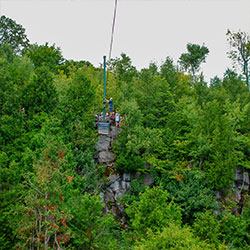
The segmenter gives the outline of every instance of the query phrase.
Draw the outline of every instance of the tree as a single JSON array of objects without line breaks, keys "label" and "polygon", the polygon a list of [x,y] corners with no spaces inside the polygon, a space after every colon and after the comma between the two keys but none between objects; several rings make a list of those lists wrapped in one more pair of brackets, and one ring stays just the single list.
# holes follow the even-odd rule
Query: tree
[{"label": "tree", "polygon": [[181,225],[181,215],[180,208],[172,201],[168,203],[169,193],[160,186],[158,186],[151,188],[147,187],[145,192],[140,195],[140,201],[135,201],[125,210],[130,218],[131,227],[134,231],[134,236],[145,237],[147,230],[151,230],[154,232],[160,230],[170,223],[174,223],[177,225]]},{"label": "tree", "polygon": [[[100,196],[96,194],[85,193],[82,195],[78,193],[74,192],[72,196],[71,201],[72,207],[71,205],[72,220],[69,222],[69,226],[72,230],[72,238],[71,242],[73,247],[75,247],[71,249],[84,249],[89,250],[94,249],[98,250],[111,249],[119,249],[118,246],[117,236],[119,235],[119,230],[118,223],[116,223],[113,216],[109,213],[103,214],[103,205],[100,201]],[[79,196],[73,196],[73,195],[77,194]]]},{"label": "tree", "polygon": [[175,85],[178,81],[178,76],[177,71],[173,63],[173,59],[169,57],[168,56],[165,60],[165,62],[161,65],[160,70],[161,76],[165,78],[169,84],[171,86],[169,87],[174,87]]},{"label": "tree", "polygon": [[45,43],[45,45],[41,45],[33,44],[26,50],[25,49],[24,55],[28,56],[36,67],[47,66],[55,73],[57,73],[57,69],[59,69],[59,65],[63,64],[64,59],[61,53],[61,52],[60,48],[56,47],[54,46],[56,45],[48,46],[48,43]]},{"label": "tree", "polygon": [[94,66],[88,61],[82,61],[66,60],[59,66],[60,70],[63,70],[64,74],[68,77],[70,77],[70,74],[72,74],[76,72],[80,69],[82,68],[86,68],[91,67],[89,68],[94,68]]},{"label": "tree", "polygon": [[205,173],[199,170],[192,170],[187,172],[180,176],[179,180],[173,179],[169,174],[163,173],[159,178],[159,183],[166,188],[169,193],[170,198],[174,199],[175,203],[180,206],[183,217],[182,219],[184,223],[192,224],[195,217],[198,213],[205,211],[208,209],[214,210],[218,208],[217,207],[215,201],[215,197],[214,199],[212,191],[208,186]]},{"label": "tree", "polygon": [[[71,112],[74,118],[81,119],[86,118],[87,114],[91,113],[90,112],[93,108],[93,104],[95,96],[95,90],[93,86],[91,84],[90,80],[87,78],[82,70],[78,70],[74,76],[70,85],[66,93],[66,100],[65,100],[67,107],[65,107],[68,112]],[[82,115],[84,112],[85,116]]]},{"label": "tree", "polygon": [[25,33],[25,29],[21,26],[23,25],[18,24],[13,20],[3,15],[0,19],[0,46],[1,46],[7,43],[8,44],[13,48],[15,52],[20,52],[23,48],[27,48],[29,45],[29,41]]},{"label": "tree", "polygon": [[[167,249],[184,250],[188,249],[197,250],[210,250],[215,249],[213,244],[212,246],[206,242],[201,240],[193,234],[191,229],[187,227],[182,228],[181,226],[170,223],[170,225],[162,230],[155,233],[151,231],[148,231],[148,237],[143,239],[135,244],[132,248],[134,250],[156,250]],[[221,245],[219,250],[227,250],[227,247],[225,245]]]},{"label": "tree", "polygon": [[231,58],[236,69],[238,64],[242,70],[244,77],[245,75],[246,85],[249,86],[249,76],[250,68],[249,70],[250,50],[250,35],[245,32],[240,31],[236,32],[232,32],[228,29],[226,36],[227,34],[227,39],[229,43],[231,49],[228,53],[230,59]]},{"label": "tree", "polygon": [[130,58],[125,53],[121,53],[121,58],[117,58],[113,59],[109,62],[107,63],[111,65],[111,71],[115,71],[114,72],[117,77],[119,81],[123,81],[128,82],[132,81],[133,77],[136,76],[137,72],[136,68],[133,65],[132,67],[132,62]]},{"label": "tree", "polygon": [[65,165],[69,165],[65,156],[65,149],[53,142],[48,142],[46,148],[42,149],[41,158],[35,161],[33,173],[28,172],[25,176],[25,182],[23,183],[22,198],[23,203],[19,204],[17,208],[17,214],[21,215],[22,219],[17,218],[19,221],[17,229],[18,238],[19,240],[17,245],[18,249],[35,249],[33,248],[40,249],[40,248],[47,249],[55,248],[60,249],[62,245],[67,243],[70,239],[70,230],[67,224],[71,217],[69,206],[67,206],[67,194],[71,188],[74,175],[73,176],[73,171],[64,171]]},{"label": "tree", "polygon": [[238,145],[237,140],[237,133],[236,129],[238,128],[241,117],[241,112],[238,102],[230,103],[222,92],[214,96],[212,101],[209,101],[199,110],[197,106],[196,120],[192,120],[193,128],[186,137],[194,147],[190,147],[190,155],[199,163],[199,167],[206,172],[207,179],[211,187],[218,190],[224,189],[230,186],[232,182],[235,167],[239,164],[236,149]]},{"label": "tree", "polygon": [[[228,212],[224,212],[219,216],[212,213],[212,210],[207,210],[207,211],[198,215],[194,223],[193,228],[193,233],[197,236],[202,240],[215,245],[214,249],[218,249],[218,248],[222,243],[227,245],[229,249],[237,249],[241,250],[246,249],[250,249],[249,240],[250,240],[249,225],[249,220],[245,218],[244,214],[238,215],[234,215]],[[247,218],[248,218],[249,214],[247,212]]]},{"label": "tree", "polygon": [[187,46],[188,53],[183,53],[180,58],[180,63],[184,68],[185,70],[189,70],[189,72],[191,72],[194,78],[196,72],[198,72],[200,68],[200,64],[203,62],[205,62],[206,57],[209,52],[209,50],[206,46],[202,45],[202,46],[195,44],[188,43]]},{"label": "tree", "polygon": [[245,102],[246,99],[249,94],[248,89],[243,80],[238,74],[233,71],[229,69],[228,68],[224,74],[224,77],[222,82],[221,84],[223,87],[227,92],[229,96],[229,99],[233,102],[237,101],[235,100],[240,100],[241,103],[247,103],[247,101]]},{"label": "tree", "polygon": [[55,88],[53,84],[53,76],[48,67],[44,66],[43,66],[36,69],[35,72],[33,79],[28,83],[25,85],[22,91],[22,106],[29,115],[31,116],[35,114],[43,111],[46,112],[51,112],[55,107],[55,105],[57,101],[57,94]]}]

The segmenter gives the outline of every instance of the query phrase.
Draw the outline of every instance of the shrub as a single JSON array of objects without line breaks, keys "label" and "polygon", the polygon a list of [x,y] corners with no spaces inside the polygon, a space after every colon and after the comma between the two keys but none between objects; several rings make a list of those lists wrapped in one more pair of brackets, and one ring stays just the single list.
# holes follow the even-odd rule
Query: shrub
[{"label": "shrub", "polygon": [[181,213],[179,207],[173,202],[168,202],[169,195],[167,191],[163,190],[160,186],[151,188],[147,187],[145,192],[140,195],[140,201],[135,201],[125,210],[130,218],[131,227],[134,231],[136,236],[145,236],[146,231],[149,229],[155,232],[165,227],[170,223],[173,222],[180,225],[181,223]]},{"label": "shrub", "polygon": [[[202,241],[195,237],[189,228],[182,228],[178,225],[171,224],[167,227],[163,228],[162,232],[153,233],[152,230],[148,231],[148,237],[138,242],[132,249],[135,250],[159,250],[164,249],[185,250],[189,249],[196,250],[214,250],[213,246],[206,243],[206,242]],[[228,248],[220,248],[220,250]]]}]

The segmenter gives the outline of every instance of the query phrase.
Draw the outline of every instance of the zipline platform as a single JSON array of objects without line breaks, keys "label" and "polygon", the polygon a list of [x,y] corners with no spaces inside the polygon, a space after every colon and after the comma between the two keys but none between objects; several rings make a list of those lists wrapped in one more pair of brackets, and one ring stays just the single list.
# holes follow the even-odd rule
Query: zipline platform
[{"label": "zipline platform", "polygon": [[110,124],[107,122],[99,122],[97,123],[98,129],[98,134],[107,135],[109,134],[110,128]]}]

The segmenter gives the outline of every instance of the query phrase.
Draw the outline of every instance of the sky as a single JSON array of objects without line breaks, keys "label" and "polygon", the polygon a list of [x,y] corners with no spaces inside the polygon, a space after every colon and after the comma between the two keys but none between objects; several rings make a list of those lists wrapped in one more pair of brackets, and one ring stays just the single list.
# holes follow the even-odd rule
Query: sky
[{"label": "sky", "polygon": [[[176,64],[182,53],[186,53],[187,42],[207,46],[211,50],[205,62],[201,67],[207,80],[216,76],[222,77],[226,69],[232,67],[231,62],[227,55],[229,48],[226,37],[227,28],[234,32],[239,30],[250,33],[250,0],[118,0],[112,54],[112,58],[118,57],[125,52],[131,59],[134,66],[139,70],[149,66],[150,62],[155,62],[159,66],[163,63],[167,56],[171,56]],[[103,56],[109,54],[114,7],[115,0],[0,0],[0,14],[7,16],[23,26],[31,43],[55,45],[60,48],[64,57],[69,60],[87,60],[98,68],[103,61]]]}]

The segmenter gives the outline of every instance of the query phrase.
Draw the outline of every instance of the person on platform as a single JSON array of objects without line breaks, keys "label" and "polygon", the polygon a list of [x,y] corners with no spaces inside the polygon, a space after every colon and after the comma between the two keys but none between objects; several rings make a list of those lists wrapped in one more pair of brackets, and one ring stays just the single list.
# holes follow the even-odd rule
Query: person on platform
[{"label": "person on platform", "polygon": [[111,96],[110,100],[107,100],[106,98],[106,100],[109,105],[109,109],[110,115],[112,113],[113,109],[113,100]]},{"label": "person on platform", "polygon": [[113,112],[111,113],[110,122],[111,126],[114,126],[115,124],[115,112]]},{"label": "person on platform", "polygon": [[116,112],[115,117],[116,127],[120,127],[120,115],[117,109]]}]

